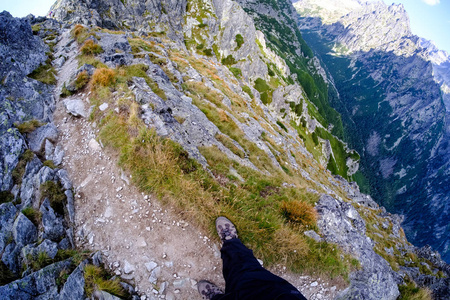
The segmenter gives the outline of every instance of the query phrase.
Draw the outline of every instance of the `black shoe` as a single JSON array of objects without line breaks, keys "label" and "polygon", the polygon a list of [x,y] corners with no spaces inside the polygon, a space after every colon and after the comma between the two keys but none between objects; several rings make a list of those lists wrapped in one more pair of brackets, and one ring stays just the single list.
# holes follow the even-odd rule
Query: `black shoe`
[{"label": "black shoe", "polygon": [[215,223],[217,232],[222,242],[236,238],[238,238],[237,230],[233,223],[228,219],[224,217],[221,216],[216,219]]},{"label": "black shoe", "polygon": [[217,286],[209,281],[205,280],[202,280],[197,283],[198,292],[202,295],[203,299],[211,299],[215,296],[219,294],[224,294],[222,290]]}]

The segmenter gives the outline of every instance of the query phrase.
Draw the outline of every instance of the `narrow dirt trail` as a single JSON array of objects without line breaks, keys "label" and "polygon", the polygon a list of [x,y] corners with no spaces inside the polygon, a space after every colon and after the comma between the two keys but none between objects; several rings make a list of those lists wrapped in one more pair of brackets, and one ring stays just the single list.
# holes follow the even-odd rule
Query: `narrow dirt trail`
[{"label": "narrow dirt trail", "polygon": [[[77,247],[104,252],[106,260],[106,264],[112,271],[133,283],[142,295],[142,299],[200,299],[195,283],[201,279],[209,279],[223,287],[222,269],[218,242],[210,240],[204,233],[182,219],[169,208],[165,208],[151,195],[143,195],[129,182],[130,178],[120,170],[116,162],[116,157],[96,141],[97,130],[94,125],[83,118],[75,118],[68,114],[58,93],[71,68],[77,68],[76,53],[78,51],[76,45],[62,50],[70,42],[70,38],[67,32],[57,46],[57,51],[65,51],[68,59],[59,71],[59,79],[55,94],[57,104],[53,119],[59,131],[59,144],[65,151],[63,166],[68,172],[73,184],[75,193],[75,238]],[[310,299],[333,299],[337,289],[310,277],[288,274],[279,268],[273,271],[287,279],[297,287]],[[86,108],[90,107],[88,94],[80,94],[67,99],[83,99]]]}]

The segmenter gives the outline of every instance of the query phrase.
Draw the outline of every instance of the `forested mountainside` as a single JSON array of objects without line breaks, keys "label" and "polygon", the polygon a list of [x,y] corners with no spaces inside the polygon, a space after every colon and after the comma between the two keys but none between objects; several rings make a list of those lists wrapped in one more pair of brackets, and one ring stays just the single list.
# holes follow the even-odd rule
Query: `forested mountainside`
[{"label": "forested mountainside", "polygon": [[390,211],[406,216],[403,226],[409,239],[418,245],[430,245],[441,252],[445,260],[450,261],[450,218],[449,205],[450,201],[449,164],[450,160],[449,135],[449,72],[450,60],[447,53],[438,50],[435,46],[411,33],[408,16],[402,5],[386,5],[381,1],[345,1],[343,7],[340,1],[325,0],[317,1],[302,0],[294,4],[300,15],[299,23],[304,37],[321,59],[340,97],[331,105],[341,113],[350,145],[361,154],[361,168],[355,177],[362,188]]},{"label": "forested mountainside", "polygon": [[[361,193],[355,180],[361,156],[346,143],[355,137],[347,130],[346,120],[332,106],[341,101],[339,90],[330,85],[332,78],[306,43],[296,24],[297,15],[290,1],[230,1],[200,0],[143,2],[135,0],[58,0],[51,8],[53,18],[14,18],[7,12],[0,13],[1,101],[1,164],[0,244],[1,264],[0,293],[8,298],[66,299],[70,291],[73,299],[114,296],[136,299],[195,299],[195,283],[207,268],[197,269],[204,261],[187,262],[170,261],[166,252],[195,260],[204,255],[190,256],[195,250],[182,248],[172,237],[171,224],[176,224],[189,246],[196,249],[203,243],[213,251],[218,241],[211,224],[218,215],[226,215],[238,225],[240,237],[269,268],[292,272],[291,279],[309,299],[335,298],[390,299],[415,297],[445,299],[449,296],[449,267],[431,247],[417,248],[408,242],[401,226],[402,217],[388,212],[368,195]],[[213,256],[205,252],[211,275],[219,273]],[[120,176],[109,174],[107,180],[101,180],[112,164],[120,166]],[[183,220],[167,224],[160,220],[171,212]],[[78,156],[93,157],[82,165],[76,165]],[[188,237],[200,230],[201,244]],[[154,201],[159,201],[163,209],[155,209]],[[127,196],[135,188],[138,196]],[[164,231],[155,230],[159,222]],[[122,210],[131,206],[132,213]],[[311,284],[300,284],[306,278]]]}]

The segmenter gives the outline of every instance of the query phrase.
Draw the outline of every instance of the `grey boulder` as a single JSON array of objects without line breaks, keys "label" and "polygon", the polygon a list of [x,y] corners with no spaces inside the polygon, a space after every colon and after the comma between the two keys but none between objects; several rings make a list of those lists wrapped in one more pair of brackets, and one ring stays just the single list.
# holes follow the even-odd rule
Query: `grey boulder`
[{"label": "grey boulder", "polygon": [[82,117],[86,118],[87,117],[87,113],[86,111],[84,102],[80,99],[66,99],[68,100],[64,100],[64,104],[68,113],[76,117]]},{"label": "grey boulder", "polygon": [[19,245],[25,246],[26,245],[34,242],[37,240],[38,232],[35,225],[23,214],[20,212],[18,216],[13,225],[12,231],[15,242]]},{"label": "grey boulder", "polygon": [[28,139],[30,150],[31,150],[36,153],[40,153],[43,151],[45,144],[46,140],[48,140],[52,142],[56,142],[58,138],[58,132],[56,126],[52,123],[50,123],[38,128],[34,131],[32,133],[28,134]]}]

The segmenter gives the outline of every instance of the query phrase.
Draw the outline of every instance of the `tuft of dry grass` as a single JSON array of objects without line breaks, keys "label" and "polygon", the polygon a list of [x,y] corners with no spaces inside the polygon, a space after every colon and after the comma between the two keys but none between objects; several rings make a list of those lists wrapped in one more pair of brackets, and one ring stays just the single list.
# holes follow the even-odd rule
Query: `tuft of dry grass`
[{"label": "tuft of dry grass", "polygon": [[100,68],[95,70],[94,74],[93,74],[91,82],[93,86],[101,86],[106,87],[113,86],[116,82],[116,73],[114,70],[106,68]]},{"label": "tuft of dry grass", "polygon": [[87,30],[84,26],[80,24],[76,24],[73,29],[72,31],[72,35],[77,38],[79,36]]},{"label": "tuft of dry grass", "polygon": [[281,204],[281,212],[288,222],[305,226],[312,226],[316,224],[317,220],[317,213],[313,206],[308,203],[300,201],[283,201]]},{"label": "tuft of dry grass", "polygon": [[80,49],[81,53],[85,55],[96,55],[102,53],[103,51],[102,47],[98,44],[96,42],[95,44],[93,40],[89,39],[90,40],[86,40],[82,47]]}]

